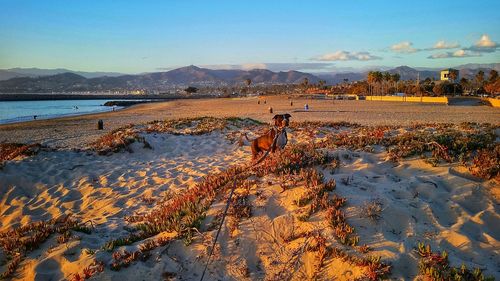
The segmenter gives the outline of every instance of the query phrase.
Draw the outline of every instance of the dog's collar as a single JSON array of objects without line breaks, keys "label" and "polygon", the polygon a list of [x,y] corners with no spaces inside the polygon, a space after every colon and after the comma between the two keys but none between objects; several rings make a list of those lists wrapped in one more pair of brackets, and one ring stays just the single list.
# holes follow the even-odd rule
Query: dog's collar
[{"label": "dog's collar", "polygon": [[278,132],[285,131],[286,127],[286,126],[281,127],[275,126],[273,126],[273,130],[274,129]]}]

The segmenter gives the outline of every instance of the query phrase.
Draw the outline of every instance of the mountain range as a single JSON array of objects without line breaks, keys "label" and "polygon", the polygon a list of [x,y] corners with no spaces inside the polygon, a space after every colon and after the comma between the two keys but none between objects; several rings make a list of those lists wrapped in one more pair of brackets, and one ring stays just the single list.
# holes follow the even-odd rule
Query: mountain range
[{"label": "mountain range", "polygon": [[105,76],[109,76],[112,77],[124,75],[125,74],[113,72],[94,72],[74,71],[62,68],[54,69],[27,68],[12,68],[10,69],[0,69],[0,81],[18,77],[32,77],[47,76],[65,73],[74,73],[82,76],[86,78],[93,78]]},{"label": "mountain range", "polygon": [[[204,86],[241,85],[246,79],[250,79],[253,84],[294,84],[301,83],[307,78],[310,83],[316,83],[320,80],[324,80],[329,84],[336,84],[345,81],[356,81],[366,79],[368,71],[340,73],[317,73],[313,74],[296,71],[276,72],[265,69],[241,70],[218,70],[203,68],[191,65],[186,67],[179,68],[164,72],[158,72],[138,74],[124,74],[109,72],[81,72],[64,69],[39,69],[35,68],[25,69],[18,68],[5,70],[0,70],[0,79],[4,79],[0,84],[0,92],[7,93],[38,92],[62,92],[85,91],[130,90],[142,89],[155,90],[167,90],[174,87],[197,86]],[[410,80],[430,78],[439,79],[439,69],[417,69],[406,66],[400,66],[386,71],[400,74],[402,80]],[[500,63],[493,64],[470,64],[456,67],[460,72],[460,77],[472,78],[480,69],[487,73],[492,69],[500,71]]]},{"label": "mountain range", "polygon": [[71,72],[67,72],[55,75],[32,77],[18,77],[0,81],[0,92],[8,93],[31,92],[61,92],[84,91],[131,90],[141,89],[156,90],[165,90],[174,87],[184,87],[189,85],[196,86],[209,86],[241,84],[246,79],[251,79],[252,83],[259,84],[287,84],[300,83],[306,78],[312,83],[318,82],[319,78],[311,74],[296,71],[280,72],[273,72],[265,69],[245,70],[214,70],[192,66],[188,66],[169,71],[131,75],[122,75],[113,77],[105,76],[92,78],[88,78]]}]

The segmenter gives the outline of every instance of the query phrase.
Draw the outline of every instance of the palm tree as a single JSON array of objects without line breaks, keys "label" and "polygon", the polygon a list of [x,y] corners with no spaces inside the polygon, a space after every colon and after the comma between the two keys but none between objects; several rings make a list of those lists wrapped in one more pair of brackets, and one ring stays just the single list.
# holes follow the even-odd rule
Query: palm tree
[{"label": "palm tree", "polygon": [[498,72],[496,70],[492,69],[489,74],[489,82],[491,83],[495,82],[498,77]]},{"label": "palm tree", "polygon": [[379,71],[375,71],[375,82],[378,84],[382,82],[383,80],[383,74]]},{"label": "palm tree", "polygon": [[244,80],[246,81],[245,82],[247,86],[251,86],[250,85],[252,82],[252,80],[248,78]]},{"label": "palm tree", "polygon": [[398,91],[398,86],[397,88],[398,82],[400,79],[400,75],[397,73],[395,73],[391,75],[391,81],[395,84],[396,90],[397,93]]},{"label": "palm tree", "polygon": [[460,79],[460,84],[464,92],[469,88],[470,84],[467,78],[464,77]]},{"label": "palm tree", "polygon": [[305,88],[309,85],[309,81],[307,77],[306,76],[303,80],[302,84]]},{"label": "palm tree", "polygon": [[368,71],[367,78],[367,83],[368,81],[370,95],[373,95],[373,83],[374,83],[376,79],[375,78],[375,73],[374,71],[370,71],[369,73]]},{"label": "palm tree", "polygon": [[484,71],[480,70],[476,75],[475,78],[477,85],[477,90],[478,90],[483,86],[484,80]]},{"label": "palm tree", "polygon": [[453,71],[450,71],[449,76],[449,77],[452,81],[453,85],[453,91],[454,89],[453,93],[455,96],[455,91],[456,85],[455,80],[456,80],[458,76],[457,72]]},{"label": "palm tree", "polygon": [[[386,92],[388,90],[388,85],[391,80],[391,74],[388,72],[384,72],[383,75],[383,79],[385,87]],[[384,93],[386,94],[388,93]]]},{"label": "palm tree", "polygon": [[449,76],[449,77],[452,81],[454,83],[458,76],[457,72],[453,71],[450,71]]},{"label": "palm tree", "polygon": [[245,78],[245,83],[247,86],[247,95],[249,92],[250,86],[252,82],[252,80],[248,78],[246,80]]},{"label": "palm tree", "polygon": [[484,71],[480,70],[476,75],[475,77],[477,82],[479,83],[477,84],[482,84],[484,81]]}]

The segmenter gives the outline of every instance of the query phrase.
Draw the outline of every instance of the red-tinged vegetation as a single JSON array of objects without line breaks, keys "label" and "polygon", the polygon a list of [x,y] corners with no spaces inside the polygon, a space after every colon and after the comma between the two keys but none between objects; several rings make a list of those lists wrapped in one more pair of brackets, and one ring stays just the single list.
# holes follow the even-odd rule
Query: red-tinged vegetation
[{"label": "red-tinged vegetation", "polygon": [[130,266],[131,263],[138,260],[144,261],[148,259],[151,255],[150,251],[158,247],[162,247],[169,243],[173,239],[169,238],[159,238],[157,239],[151,239],[145,242],[139,246],[139,250],[133,252],[129,252],[125,250],[123,251],[117,251],[112,254],[113,260],[110,266],[112,270],[116,271],[121,269],[121,268]]},{"label": "red-tinged vegetation", "polygon": [[328,259],[339,259],[354,266],[362,267],[366,269],[363,278],[356,280],[373,280],[373,281],[386,279],[391,271],[391,266],[382,262],[379,257],[368,256],[366,257],[360,257],[355,254],[350,254],[346,251],[331,245],[321,233],[317,232],[313,232],[308,235],[310,239],[306,250],[310,252],[316,253],[317,262],[313,280],[320,276],[321,268],[327,263]]},{"label": "red-tinged vegetation", "polygon": [[28,156],[32,156],[37,154],[42,146],[39,144],[31,144],[9,143],[0,143],[0,167],[7,161],[12,160],[19,157]]},{"label": "red-tinged vegetation", "polygon": [[150,133],[168,133],[176,135],[200,135],[222,130],[231,127],[250,127],[263,124],[256,120],[248,118],[228,117],[230,118],[202,117],[196,117],[194,118],[183,118],[174,120],[154,121],[148,123],[145,129],[145,132]]},{"label": "red-tinged vegetation", "polygon": [[425,279],[423,280],[450,281],[460,280],[467,281],[484,281],[495,280],[495,278],[485,276],[480,268],[468,269],[463,263],[461,267],[454,267],[449,264],[448,255],[444,250],[442,253],[432,251],[431,247],[420,242],[416,250],[420,258],[419,265],[419,275]]},{"label": "red-tinged vegetation", "polygon": [[449,124],[418,124],[406,128],[403,132],[398,131],[403,128],[392,126],[360,127],[350,128],[335,134],[329,134],[325,140],[318,144],[319,147],[331,148],[344,147],[353,150],[373,151],[373,145],[384,146],[388,153],[388,158],[393,161],[399,161],[405,158],[419,155],[424,158],[426,162],[436,166],[441,161],[450,163],[457,161],[469,167],[473,174],[485,179],[498,178],[499,160],[495,131],[498,127],[487,124],[463,123],[459,125]]},{"label": "red-tinged vegetation", "polygon": [[157,121],[149,122],[145,130],[148,133],[168,133],[176,135],[185,135],[183,134],[196,135],[206,134],[216,130],[220,130],[224,129],[228,125],[227,120],[222,118],[206,117],[200,117],[196,118],[186,118],[174,120]]},{"label": "red-tinged vegetation", "polygon": [[102,136],[97,140],[89,145],[94,150],[100,155],[107,155],[111,153],[119,152],[124,150],[129,152],[133,152],[129,146],[135,142],[139,142],[144,144],[144,148],[151,148],[150,144],[142,137],[139,134],[139,130],[131,124],[130,125],[120,128],[114,130]]},{"label": "red-tinged vegetation", "polygon": [[500,182],[500,144],[496,144],[494,149],[482,149],[477,152],[476,156],[472,159],[472,163],[469,167],[469,169],[473,175],[486,179],[491,179],[493,178]]},{"label": "red-tinged vegetation", "polygon": [[100,261],[94,261],[92,264],[87,267],[84,268],[81,274],[79,273],[72,275],[71,281],[82,281],[88,279],[97,274],[104,271],[104,262]]},{"label": "red-tinged vegetation", "polygon": [[228,211],[228,219],[227,223],[231,237],[234,237],[235,232],[238,227],[241,220],[251,217],[252,213],[252,207],[248,198],[249,194],[249,189],[251,184],[248,180],[243,183],[243,188],[244,188],[242,192],[238,192],[231,200],[230,207]]},{"label": "red-tinged vegetation", "polygon": [[6,271],[1,276],[7,277],[12,275],[16,270],[19,264],[27,254],[36,249],[43,243],[53,234],[58,233],[62,235],[57,239],[59,243],[65,243],[71,235],[69,230],[76,230],[88,232],[90,229],[68,215],[53,220],[32,223],[0,233],[0,245],[6,255],[11,259]]}]

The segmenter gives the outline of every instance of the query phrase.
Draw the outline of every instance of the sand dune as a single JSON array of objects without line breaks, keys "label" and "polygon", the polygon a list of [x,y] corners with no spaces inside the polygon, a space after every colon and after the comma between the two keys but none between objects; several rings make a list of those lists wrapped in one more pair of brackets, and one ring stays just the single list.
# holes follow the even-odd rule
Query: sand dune
[{"label": "sand dune", "polygon": [[[375,145],[369,149],[321,148],[339,162],[335,165],[316,165],[315,169],[324,175],[324,181],[335,179],[336,189],[327,193],[328,198],[345,197],[347,202],[343,210],[347,222],[354,227],[360,243],[354,247],[340,242],[325,219],[325,211],[321,209],[306,219],[299,218],[309,205],[301,206],[296,202],[312,191],[299,175],[286,176],[273,174],[251,176],[236,191],[240,210],[249,207],[250,215],[236,216],[233,209],[225,223],[205,280],[352,280],[366,276],[370,271],[367,265],[355,265],[351,257],[365,259],[371,256],[380,256],[381,262],[392,266],[390,279],[409,280],[417,278],[419,257],[415,249],[420,241],[430,245],[434,250],[447,251],[451,265],[482,268],[485,274],[499,278],[500,221],[498,195],[498,184],[495,180],[479,181],[450,172],[459,163],[441,163],[434,167],[418,156],[394,163],[382,146]],[[267,127],[238,122],[230,123],[224,129],[190,136],[191,128],[182,128],[172,133],[138,131],[152,149],[145,148],[143,143],[135,142],[130,147],[131,152],[123,151],[103,156],[89,150],[44,150],[35,156],[8,162],[0,172],[0,232],[32,222],[48,220],[71,214],[81,222],[92,222],[94,228],[91,234],[71,231],[71,236],[63,243],[58,242],[58,235],[52,235],[40,247],[28,253],[14,276],[13,280],[60,280],[73,278],[95,260],[104,262],[104,271],[94,275],[93,280],[198,280],[205,264],[209,247],[215,235],[214,224],[225,206],[226,192],[216,197],[191,244],[187,247],[182,239],[173,240],[150,251],[148,260],[131,262],[130,266],[114,271],[109,268],[115,256],[102,248],[109,240],[130,235],[132,225],[124,219],[129,216],[145,214],[179,194],[186,192],[207,175],[225,171],[231,166],[246,165],[250,160],[249,145],[239,146],[238,141],[244,132],[251,138]],[[350,127],[304,126],[290,128],[291,145],[326,141],[329,136],[350,130]],[[164,237],[175,237],[179,234],[163,232],[149,238],[115,248],[113,252],[138,251],[143,243]],[[345,251],[351,260],[329,253],[322,261],[320,246],[324,237],[327,248]],[[5,253],[0,253],[0,269],[6,270],[5,260]],[[370,207],[379,209],[375,216],[368,216]],[[409,128],[390,130],[394,134],[406,132]],[[359,248],[364,244],[372,250],[366,254]]]}]

